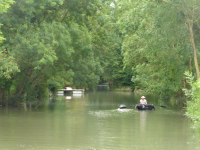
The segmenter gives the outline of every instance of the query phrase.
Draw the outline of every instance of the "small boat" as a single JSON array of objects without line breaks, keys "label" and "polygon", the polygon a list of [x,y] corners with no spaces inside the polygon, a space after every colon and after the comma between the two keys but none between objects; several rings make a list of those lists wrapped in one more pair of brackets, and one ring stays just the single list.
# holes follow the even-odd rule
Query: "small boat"
[{"label": "small boat", "polygon": [[[122,105],[118,108],[120,109],[129,108],[129,107],[133,107],[136,106],[134,107],[138,110],[153,110],[151,109],[155,110],[155,108],[153,104],[144,105],[138,104],[137,105],[133,105],[129,106]],[[166,108],[166,106],[158,105],[155,106],[159,106],[165,108]]]},{"label": "small boat", "polygon": [[150,110],[154,109],[155,111],[155,106],[154,108],[153,104],[145,105],[137,104],[135,107],[136,109],[141,110]]}]

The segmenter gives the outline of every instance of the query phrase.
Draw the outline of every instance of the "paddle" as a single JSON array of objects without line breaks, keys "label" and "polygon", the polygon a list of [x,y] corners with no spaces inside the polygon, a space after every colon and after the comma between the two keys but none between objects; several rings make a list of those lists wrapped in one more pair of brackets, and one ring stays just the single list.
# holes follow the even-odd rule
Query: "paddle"
[{"label": "paddle", "polygon": [[165,108],[166,108],[166,106],[158,105],[155,106],[159,106]]}]

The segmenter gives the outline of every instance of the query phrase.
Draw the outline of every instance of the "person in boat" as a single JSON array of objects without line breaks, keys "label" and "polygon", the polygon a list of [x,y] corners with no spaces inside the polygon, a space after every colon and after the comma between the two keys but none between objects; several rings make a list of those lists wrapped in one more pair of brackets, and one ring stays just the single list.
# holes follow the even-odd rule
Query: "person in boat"
[{"label": "person in boat", "polygon": [[142,96],[140,100],[140,105],[144,105],[143,106],[147,105],[147,99],[146,101],[145,96]]}]

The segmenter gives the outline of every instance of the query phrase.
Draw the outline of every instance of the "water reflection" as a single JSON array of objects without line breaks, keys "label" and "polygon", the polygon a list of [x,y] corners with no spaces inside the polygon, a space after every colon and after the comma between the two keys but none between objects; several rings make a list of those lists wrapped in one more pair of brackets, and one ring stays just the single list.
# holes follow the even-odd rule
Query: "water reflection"
[{"label": "water reflection", "polygon": [[[66,149],[71,150],[91,150],[97,149],[101,150],[105,149],[112,150],[118,150],[135,149],[139,150],[143,149],[152,150],[167,150],[171,149],[178,150],[198,150],[200,146],[200,134],[191,129],[191,122],[185,117],[181,111],[169,110],[161,108],[154,111],[138,111],[131,107],[128,109],[117,109],[122,104],[128,106],[132,105],[134,101],[138,102],[138,96],[133,94],[108,92],[92,92],[90,93],[85,93],[83,97],[76,98],[71,95],[66,95],[47,102],[44,106],[37,109],[27,109],[27,111],[20,109],[0,108],[0,116],[1,120],[0,129],[0,149],[8,149],[23,150],[27,149],[44,150],[62,150]],[[70,101],[69,103],[65,101]]]},{"label": "water reflection", "polygon": [[84,94],[82,93],[73,93],[73,98],[80,98],[84,97]]},{"label": "water reflection", "polygon": [[73,98],[70,96],[66,96],[65,99],[67,100],[71,100]]},{"label": "water reflection", "polygon": [[146,128],[147,112],[148,111],[139,111],[140,117],[140,130],[141,132],[145,132]]}]

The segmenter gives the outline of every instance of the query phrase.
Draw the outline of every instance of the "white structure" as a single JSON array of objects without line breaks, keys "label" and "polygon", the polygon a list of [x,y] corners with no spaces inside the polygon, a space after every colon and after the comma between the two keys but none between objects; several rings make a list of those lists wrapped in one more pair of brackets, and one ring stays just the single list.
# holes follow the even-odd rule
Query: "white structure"
[{"label": "white structure", "polygon": [[64,91],[58,91],[58,94],[64,94]]},{"label": "white structure", "polygon": [[73,89],[70,87],[65,87],[65,89],[71,91]]},{"label": "white structure", "polygon": [[85,92],[82,90],[73,90],[73,94],[81,94]]},{"label": "white structure", "polygon": [[64,91],[58,91],[57,95],[60,96],[64,96]]},{"label": "white structure", "polygon": [[65,94],[63,93],[69,92],[73,92],[74,96],[76,94],[82,94],[80,95],[84,94],[84,89],[73,89],[70,87],[65,87],[65,89],[60,89],[57,94],[60,96]]}]

